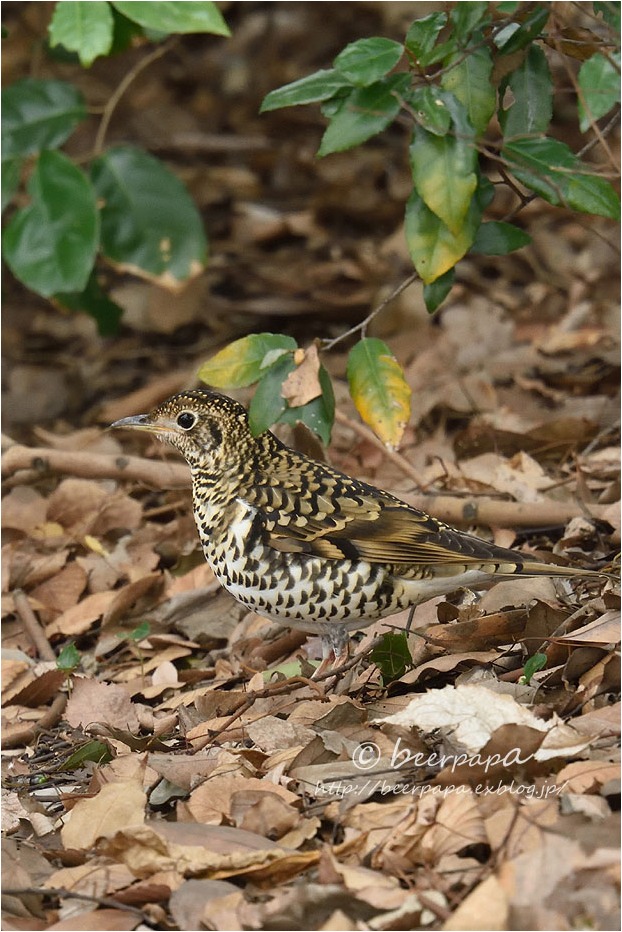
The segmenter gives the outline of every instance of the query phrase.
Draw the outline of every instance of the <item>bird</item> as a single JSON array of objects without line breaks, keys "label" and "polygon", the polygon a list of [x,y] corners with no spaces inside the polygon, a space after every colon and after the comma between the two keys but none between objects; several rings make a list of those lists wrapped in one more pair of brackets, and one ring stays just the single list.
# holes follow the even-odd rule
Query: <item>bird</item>
[{"label": "bird", "polygon": [[254,437],[245,408],[232,398],[207,388],[178,392],[146,414],[124,417],[110,426],[148,432],[176,448],[190,465],[194,516],[204,555],[219,582],[246,608],[284,625],[321,636],[322,661],[313,674],[315,678],[342,665],[349,656],[349,633],[405,609],[461,588],[477,588],[496,579],[516,576],[537,577],[601,576],[596,570],[539,562],[529,555],[491,543],[450,526],[389,493],[289,448],[268,430]]}]

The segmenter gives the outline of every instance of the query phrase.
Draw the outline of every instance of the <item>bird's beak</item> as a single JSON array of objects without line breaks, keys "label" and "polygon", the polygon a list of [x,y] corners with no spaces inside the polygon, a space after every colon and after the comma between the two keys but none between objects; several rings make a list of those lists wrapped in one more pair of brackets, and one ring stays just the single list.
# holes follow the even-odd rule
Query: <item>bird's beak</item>
[{"label": "bird's beak", "polygon": [[163,420],[154,421],[150,419],[150,415],[145,414],[123,418],[112,423],[111,428],[125,428],[142,430],[154,433],[171,433],[175,432],[175,427],[174,422],[168,423]]}]

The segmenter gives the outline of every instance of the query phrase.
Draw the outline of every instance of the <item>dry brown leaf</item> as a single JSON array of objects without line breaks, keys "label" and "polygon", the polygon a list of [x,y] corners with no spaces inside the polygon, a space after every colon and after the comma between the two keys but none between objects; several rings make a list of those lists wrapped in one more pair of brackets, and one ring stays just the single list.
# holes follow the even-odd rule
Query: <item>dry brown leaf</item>
[{"label": "dry brown leaf", "polygon": [[99,838],[110,838],[120,831],[131,831],[133,827],[142,826],[145,818],[144,810],[146,802],[146,796],[142,786],[137,780],[112,782],[103,786],[95,796],[89,799],[79,799],[72,808],[61,830],[61,837],[65,848],[81,850],[91,848]]},{"label": "dry brown leaf", "polygon": [[317,346],[313,344],[303,351],[304,355],[301,361],[296,360],[298,366],[287,377],[282,384],[281,393],[282,397],[286,399],[291,407],[298,407],[306,404],[322,394],[322,390],[319,380],[319,373],[320,363]]},{"label": "dry brown leaf", "polygon": [[94,622],[99,620],[113,603],[118,594],[114,591],[97,592],[85,598],[80,602],[62,613],[46,629],[47,637],[52,637],[57,634],[68,636],[83,634]]},{"label": "dry brown leaf", "polygon": [[140,916],[135,913],[113,908],[100,908],[80,912],[70,918],[59,921],[46,927],[53,932],[83,932],[87,929],[96,932],[109,932],[122,932],[135,929],[141,922]]},{"label": "dry brown leaf", "polygon": [[27,535],[38,526],[44,523],[47,513],[47,503],[45,498],[33,489],[29,487],[18,486],[10,491],[3,499],[1,521],[3,528],[19,530]]},{"label": "dry brown leaf", "polygon": [[138,720],[136,706],[132,703],[129,692],[122,686],[107,684],[83,677],[73,677],[73,688],[66,708],[65,717],[72,727],[86,727],[97,722],[117,728],[138,731]]},{"label": "dry brown leaf", "polygon": [[485,921],[486,927],[491,932],[501,932],[509,928],[509,904],[505,891],[495,876],[491,875],[472,890],[442,926],[443,932],[480,932]]}]

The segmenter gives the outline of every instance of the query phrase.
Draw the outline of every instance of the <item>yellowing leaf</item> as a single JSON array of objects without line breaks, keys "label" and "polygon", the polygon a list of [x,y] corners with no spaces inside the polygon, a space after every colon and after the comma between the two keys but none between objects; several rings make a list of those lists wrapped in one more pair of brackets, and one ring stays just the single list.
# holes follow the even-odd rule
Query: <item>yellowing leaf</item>
[{"label": "yellowing leaf", "polygon": [[57,537],[62,537],[65,533],[65,529],[58,522],[48,521],[37,526],[32,532],[32,536],[37,539],[45,539]]},{"label": "yellowing leaf", "polygon": [[98,554],[104,557],[108,556],[108,553],[99,540],[91,535],[86,534],[84,538],[84,543],[89,549]]},{"label": "yellowing leaf", "polygon": [[481,211],[475,200],[471,201],[467,214],[459,231],[455,234],[427,207],[417,192],[413,192],[407,204],[405,219],[405,231],[408,248],[414,265],[423,282],[427,285],[433,282],[450,269],[464,256],[472,244],[480,222]]},{"label": "yellowing leaf", "polygon": [[410,414],[411,390],[405,380],[401,367],[385,343],[377,338],[364,338],[355,345],[348,356],[347,373],[351,395],[362,418],[388,447],[394,449],[398,447]]},{"label": "yellowing leaf", "polygon": [[274,363],[285,353],[296,349],[297,345],[293,338],[281,334],[261,333],[247,336],[233,342],[202,365],[197,376],[204,382],[217,388],[234,388],[245,387],[259,380]]}]

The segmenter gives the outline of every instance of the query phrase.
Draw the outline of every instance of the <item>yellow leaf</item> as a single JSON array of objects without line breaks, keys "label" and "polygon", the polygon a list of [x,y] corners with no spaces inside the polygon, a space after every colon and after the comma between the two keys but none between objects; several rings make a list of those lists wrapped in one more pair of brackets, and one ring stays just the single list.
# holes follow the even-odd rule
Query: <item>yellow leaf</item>
[{"label": "yellow leaf", "polygon": [[347,372],[351,395],[362,418],[385,444],[388,448],[397,449],[410,415],[411,391],[404,377],[403,371],[387,345],[381,340],[374,338],[364,338],[355,345],[348,357]]},{"label": "yellow leaf", "polygon": [[103,546],[99,540],[94,537],[90,535],[85,535],[84,539],[84,543],[89,549],[102,556],[106,557],[109,555],[107,550]]},{"label": "yellow leaf", "polygon": [[282,355],[298,348],[294,338],[280,334],[262,333],[247,336],[233,342],[202,365],[197,376],[204,382],[217,388],[235,388],[248,386],[259,380]]}]

